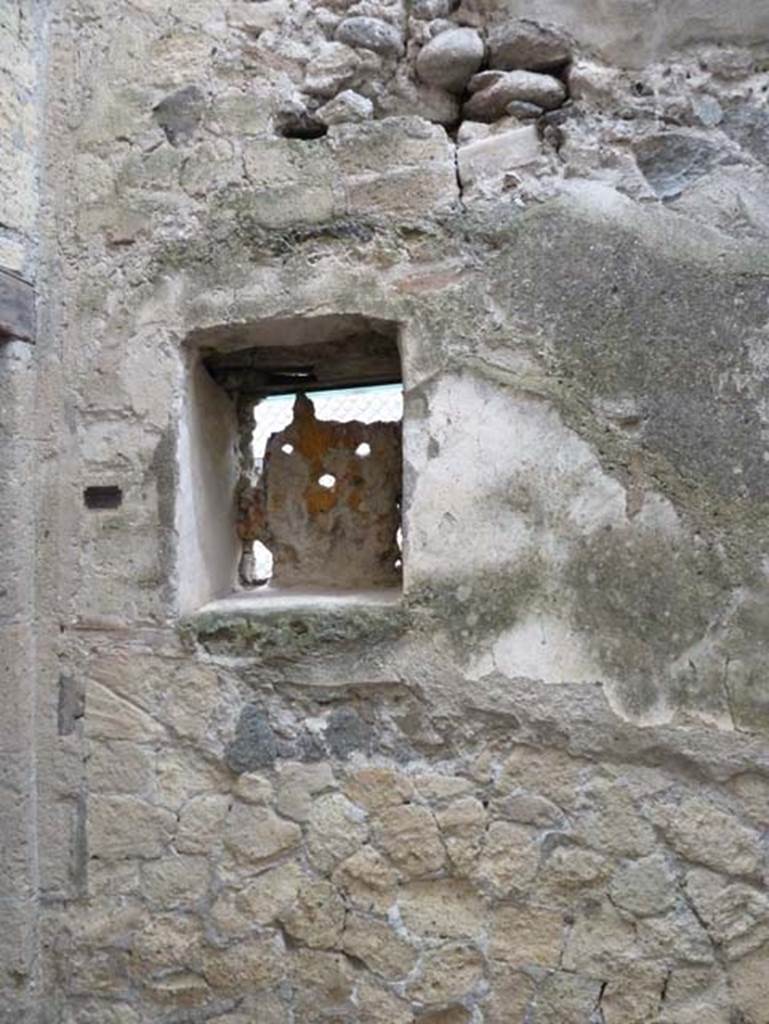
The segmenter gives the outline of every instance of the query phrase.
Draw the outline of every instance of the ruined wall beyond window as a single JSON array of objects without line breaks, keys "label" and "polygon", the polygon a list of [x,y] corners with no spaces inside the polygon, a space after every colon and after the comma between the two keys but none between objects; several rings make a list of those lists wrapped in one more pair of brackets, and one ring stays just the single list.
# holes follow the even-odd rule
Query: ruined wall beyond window
[{"label": "ruined wall beyond window", "polygon": [[360,588],[397,585],[400,581],[398,535],[400,516],[402,464],[400,423],[339,423],[316,420],[312,400],[300,394],[295,401],[292,424],[269,439],[259,482],[251,494],[238,526],[241,539],[263,542],[273,554],[273,582],[277,585],[301,585]]}]

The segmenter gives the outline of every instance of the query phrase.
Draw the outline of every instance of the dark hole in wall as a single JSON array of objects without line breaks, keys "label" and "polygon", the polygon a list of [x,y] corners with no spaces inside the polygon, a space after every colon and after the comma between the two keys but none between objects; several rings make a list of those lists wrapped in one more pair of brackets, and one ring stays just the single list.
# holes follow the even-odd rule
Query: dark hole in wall
[{"label": "dark hole in wall", "polygon": [[275,127],[278,134],[285,138],[304,140],[310,140],[322,137],[328,132],[328,126],[319,121],[306,111],[299,112],[284,112],[276,118]]},{"label": "dark hole in wall", "polygon": [[114,485],[95,485],[85,488],[83,495],[85,507],[92,510],[103,510],[116,509],[122,505],[123,495],[121,488]]}]

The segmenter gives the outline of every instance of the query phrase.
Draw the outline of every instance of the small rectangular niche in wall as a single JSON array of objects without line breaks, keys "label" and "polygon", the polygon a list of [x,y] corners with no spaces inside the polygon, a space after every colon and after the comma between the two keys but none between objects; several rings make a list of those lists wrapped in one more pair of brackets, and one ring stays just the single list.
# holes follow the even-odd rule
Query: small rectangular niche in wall
[{"label": "small rectangular niche in wall", "polygon": [[[181,473],[178,509],[180,608],[185,611],[237,590],[261,594],[283,589],[366,591],[401,586],[402,390],[398,330],[396,323],[355,315],[334,315],[309,318],[290,318],[208,328],[190,335],[190,384],[181,431]],[[237,572],[233,568],[233,540],[239,549]]]},{"label": "small rectangular niche in wall", "polygon": [[83,493],[84,503],[87,508],[91,510],[109,510],[118,508],[122,505],[123,496],[121,488],[115,485],[93,485],[85,488]]}]

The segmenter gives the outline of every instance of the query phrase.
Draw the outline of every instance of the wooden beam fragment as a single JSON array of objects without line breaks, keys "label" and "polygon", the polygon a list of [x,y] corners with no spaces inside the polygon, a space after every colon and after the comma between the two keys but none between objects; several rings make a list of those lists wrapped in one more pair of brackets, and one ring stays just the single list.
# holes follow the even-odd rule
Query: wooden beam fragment
[{"label": "wooden beam fragment", "polygon": [[35,302],[35,292],[31,284],[12,272],[0,268],[0,341],[11,338],[34,342],[36,333]]}]

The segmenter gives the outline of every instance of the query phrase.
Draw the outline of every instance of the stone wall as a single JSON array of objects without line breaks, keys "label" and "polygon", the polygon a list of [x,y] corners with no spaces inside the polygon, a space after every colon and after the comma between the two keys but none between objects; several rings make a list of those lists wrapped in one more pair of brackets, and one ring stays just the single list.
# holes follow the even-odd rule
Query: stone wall
[{"label": "stone wall", "polygon": [[[769,919],[766,890],[769,769],[766,630],[769,471],[765,356],[768,288],[767,23],[762,5],[698,5],[680,19],[669,4],[629,4],[611,18],[595,3],[548,6],[552,30],[513,17],[542,17],[541,4],[349,3],[75,0],[57,5],[50,42],[36,403],[37,597],[37,629],[36,783],[36,882],[44,907],[38,941],[41,982],[27,1020],[55,1024],[351,1022],[445,1024],[767,1024]],[[397,322],[404,380],[403,600],[220,602],[190,611],[183,596],[198,592],[182,529],[197,506],[182,503],[198,333],[320,315]],[[85,508],[86,487],[120,488],[117,508]],[[25,1019],[6,997],[6,1019]]]},{"label": "stone wall", "polygon": [[34,424],[36,397],[36,361],[32,345],[35,336],[34,283],[38,235],[38,185],[45,6],[32,0],[8,0],[0,10],[0,683],[4,709],[0,721],[0,947],[0,1021],[24,1021],[38,1001],[38,893],[37,876],[35,724],[37,618],[35,596],[36,471],[37,439]]}]

